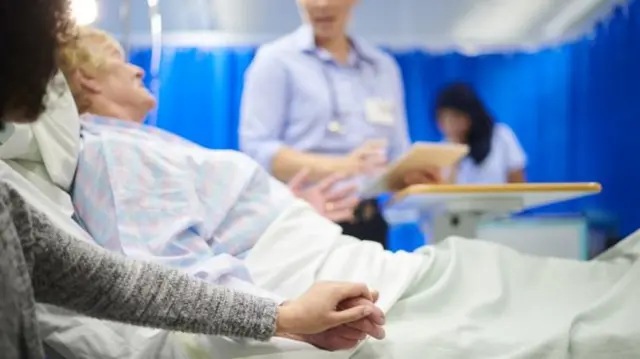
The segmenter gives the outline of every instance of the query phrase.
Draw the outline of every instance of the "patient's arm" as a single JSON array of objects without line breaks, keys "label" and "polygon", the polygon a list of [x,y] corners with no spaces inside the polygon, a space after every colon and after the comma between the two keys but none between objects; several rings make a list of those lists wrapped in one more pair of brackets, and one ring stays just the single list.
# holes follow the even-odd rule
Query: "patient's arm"
[{"label": "patient's arm", "polygon": [[0,213],[10,214],[12,225],[21,242],[28,269],[32,279],[36,301],[56,305],[98,318],[181,331],[267,340],[275,334],[278,305],[273,301],[211,285],[156,265],[129,260],[92,245],[67,236],[51,224],[47,217],[30,207],[15,190],[5,184],[0,184]]}]

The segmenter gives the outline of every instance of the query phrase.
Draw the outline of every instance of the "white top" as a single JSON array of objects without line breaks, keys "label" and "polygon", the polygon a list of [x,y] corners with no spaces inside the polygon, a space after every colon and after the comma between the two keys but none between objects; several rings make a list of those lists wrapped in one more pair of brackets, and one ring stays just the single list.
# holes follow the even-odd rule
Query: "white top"
[{"label": "white top", "polygon": [[508,175],[511,171],[525,169],[527,160],[526,155],[516,136],[510,127],[505,124],[500,123],[495,125],[493,133],[491,150],[487,157],[480,165],[476,165],[471,158],[467,157],[462,160],[458,166],[458,172],[455,181],[458,184],[485,184],[508,183]]}]

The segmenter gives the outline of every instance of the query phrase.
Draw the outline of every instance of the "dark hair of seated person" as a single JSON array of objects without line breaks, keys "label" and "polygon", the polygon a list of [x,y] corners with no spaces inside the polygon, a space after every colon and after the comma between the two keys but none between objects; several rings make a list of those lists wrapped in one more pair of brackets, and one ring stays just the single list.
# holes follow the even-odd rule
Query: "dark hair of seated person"
[{"label": "dark hair of seated person", "polygon": [[47,86],[57,71],[57,50],[64,41],[73,41],[72,31],[74,24],[70,17],[68,0],[0,0],[0,127],[6,122],[30,122],[36,120],[45,108]]},{"label": "dark hair of seated person", "polygon": [[491,151],[491,147],[494,125],[494,120],[480,97],[472,86],[466,83],[460,82],[456,82],[448,85],[439,91],[437,96],[435,109],[437,114],[438,110],[447,109],[452,109],[460,112],[468,116],[471,122],[470,128],[465,141],[469,148],[469,156],[475,164],[482,164]]}]

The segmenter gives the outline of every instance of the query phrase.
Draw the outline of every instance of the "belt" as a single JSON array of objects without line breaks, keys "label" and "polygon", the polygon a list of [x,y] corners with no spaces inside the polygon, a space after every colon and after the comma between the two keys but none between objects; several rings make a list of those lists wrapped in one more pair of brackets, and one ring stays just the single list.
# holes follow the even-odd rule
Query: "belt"
[{"label": "belt", "polygon": [[377,200],[373,199],[374,200],[368,200],[360,202],[356,208],[354,214],[354,218],[351,223],[361,223],[370,221],[379,214],[379,212]]}]

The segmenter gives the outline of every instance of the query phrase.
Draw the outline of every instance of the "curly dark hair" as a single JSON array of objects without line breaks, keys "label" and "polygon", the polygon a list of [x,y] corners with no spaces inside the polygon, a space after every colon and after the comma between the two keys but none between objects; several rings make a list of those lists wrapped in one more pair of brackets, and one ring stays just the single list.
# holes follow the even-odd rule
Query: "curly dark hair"
[{"label": "curly dark hair", "polygon": [[471,122],[470,130],[467,134],[466,143],[469,147],[469,156],[475,164],[481,164],[487,157],[490,153],[494,126],[494,120],[473,87],[468,84],[459,82],[450,84],[443,88],[438,94],[436,102],[436,112],[443,109],[449,109],[458,111],[468,116]]},{"label": "curly dark hair", "polygon": [[73,39],[74,23],[70,15],[69,0],[0,0],[0,126],[4,121],[27,122],[35,121],[45,108],[45,96],[49,82],[57,72],[57,52],[60,45]]}]

